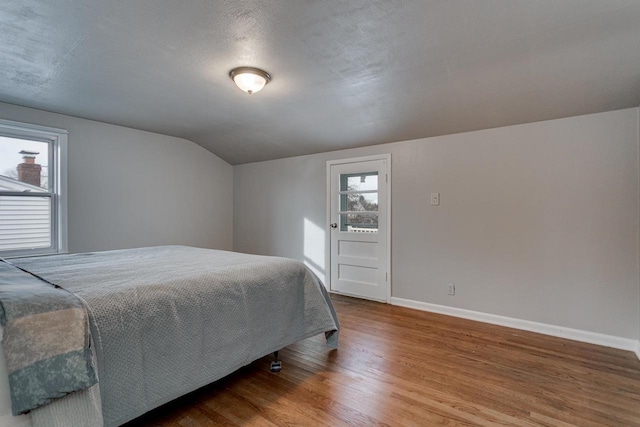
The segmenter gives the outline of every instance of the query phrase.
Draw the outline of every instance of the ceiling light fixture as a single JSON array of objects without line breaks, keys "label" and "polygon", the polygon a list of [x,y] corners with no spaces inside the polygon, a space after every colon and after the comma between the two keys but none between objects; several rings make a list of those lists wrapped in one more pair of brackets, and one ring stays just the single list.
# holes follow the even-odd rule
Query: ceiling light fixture
[{"label": "ceiling light fixture", "polygon": [[252,67],[239,67],[230,71],[229,76],[240,89],[249,94],[255,93],[259,91],[272,80],[270,74],[260,69]]}]

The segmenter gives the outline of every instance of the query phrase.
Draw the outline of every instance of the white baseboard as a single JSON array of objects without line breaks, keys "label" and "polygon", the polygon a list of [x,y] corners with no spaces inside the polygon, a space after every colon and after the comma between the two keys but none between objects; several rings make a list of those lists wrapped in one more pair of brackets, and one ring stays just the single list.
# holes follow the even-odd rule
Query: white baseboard
[{"label": "white baseboard", "polygon": [[634,351],[640,360],[640,342],[636,340],[593,332],[519,319],[485,313],[441,305],[422,302],[400,298],[392,297],[390,304],[405,307],[462,318],[523,330],[579,341],[623,350]]}]

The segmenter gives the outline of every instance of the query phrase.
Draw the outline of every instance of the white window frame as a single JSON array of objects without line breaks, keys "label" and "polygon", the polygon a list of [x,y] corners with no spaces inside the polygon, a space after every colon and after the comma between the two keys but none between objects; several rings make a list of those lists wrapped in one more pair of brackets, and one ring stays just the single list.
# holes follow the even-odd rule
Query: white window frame
[{"label": "white window frame", "polygon": [[[49,143],[49,173],[51,205],[51,217],[52,221],[51,232],[51,246],[47,248],[27,249],[20,249],[4,251],[0,251],[0,257],[8,258],[66,253],[68,249],[67,226],[67,138],[68,134],[66,130],[0,119],[0,136],[11,137]],[[21,196],[30,197],[22,192],[12,192],[0,191],[0,195]]]}]

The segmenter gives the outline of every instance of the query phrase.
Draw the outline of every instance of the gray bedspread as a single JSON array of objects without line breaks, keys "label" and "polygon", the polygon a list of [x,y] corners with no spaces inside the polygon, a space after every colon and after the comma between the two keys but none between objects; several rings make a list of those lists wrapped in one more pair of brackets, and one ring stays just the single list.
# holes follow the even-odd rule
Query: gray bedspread
[{"label": "gray bedspread", "polygon": [[256,256],[223,251],[176,246],[159,247],[24,259],[14,263],[74,293],[85,301],[90,313],[92,336],[96,348],[104,423],[106,427],[119,425],[175,398],[216,380],[265,355],[305,338],[324,332],[330,347],[337,347],[339,325],[334,309],[322,283],[300,262],[284,258]]}]

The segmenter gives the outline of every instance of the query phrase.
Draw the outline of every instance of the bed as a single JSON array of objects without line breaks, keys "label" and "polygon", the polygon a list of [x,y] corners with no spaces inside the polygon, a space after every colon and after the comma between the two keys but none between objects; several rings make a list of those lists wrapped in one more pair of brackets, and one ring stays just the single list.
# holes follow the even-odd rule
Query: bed
[{"label": "bed", "polygon": [[325,288],[315,275],[300,262],[285,258],[260,256],[180,246],[164,246],[149,248],[19,259],[10,261],[26,275],[31,273],[39,279],[61,287],[83,300],[88,312],[91,342],[91,360],[95,362],[99,383],[87,389],[72,393],[21,416],[10,416],[5,360],[0,354],[0,425],[16,427],[121,425],[169,401],[221,378],[255,360],[305,338],[324,333],[329,347],[337,348],[339,322]]}]

